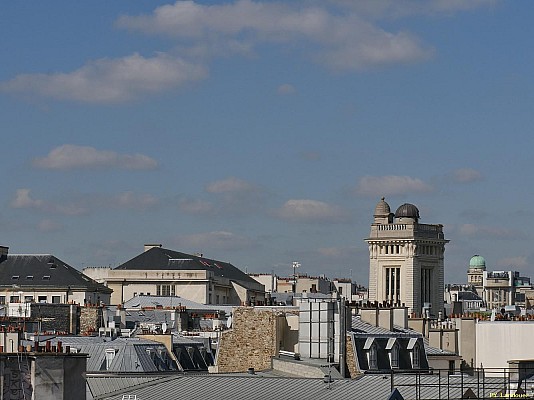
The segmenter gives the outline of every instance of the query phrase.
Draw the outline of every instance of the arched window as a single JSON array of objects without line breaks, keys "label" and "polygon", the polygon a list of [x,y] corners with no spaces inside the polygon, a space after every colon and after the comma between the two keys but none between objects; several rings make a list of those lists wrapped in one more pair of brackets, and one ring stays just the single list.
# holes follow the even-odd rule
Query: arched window
[{"label": "arched window", "polygon": [[395,343],[391,349],[390,357],[391,367],[393,369],[399,368],[399,354],[400,348],[398,344],[399,343]]},{"label": "arched window", "polygon": [[369,369],[378,369],[378,360],[377,347],[376,343],[373,343],[370,348],[368,353],[369,363]]},{"label": "arched window", "polygon": [[412,368],[415,369],[419,369],[421,368],[420,357],[420,347],[419,343],[416,343],[413,348],[412,353]]}]

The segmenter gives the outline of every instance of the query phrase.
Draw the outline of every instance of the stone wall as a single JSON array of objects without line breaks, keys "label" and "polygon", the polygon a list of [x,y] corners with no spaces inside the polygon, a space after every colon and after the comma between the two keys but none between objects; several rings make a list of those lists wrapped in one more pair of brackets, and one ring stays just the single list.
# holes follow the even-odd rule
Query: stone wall
[{"label": "stone wall", "polygon": [[80,333],[82,334],[92,332],[97,332],[99,328],[104,326],[103,316],[103,312],[101,307],[80,307]]},{"label": "stone wall", "polygon": [[350,335],[346,335],[346,361],[351,380],[363,374],[357,369],[356,355],[354,351],[354,346]]},{"label": "stone wall", "polygon": [[217,357],[217,369],[219,373],[232,372],[245,372],[250,368],[257,370],[265,370],[271,368],[271,357],[277,354],[279,349],[277,335],[278,316],[279,312],[271,309],[262,309],[251,307],[239,307],[234,310],[233,317],[233,329],[221,333]]},{"label": "stone wall", "polygon": [[31,303],[31,316],[38,321],[42,332],[53,331],[74,334],[78,333],[77,315],[78,309],[78,305],[66,304],[38,303]]}]

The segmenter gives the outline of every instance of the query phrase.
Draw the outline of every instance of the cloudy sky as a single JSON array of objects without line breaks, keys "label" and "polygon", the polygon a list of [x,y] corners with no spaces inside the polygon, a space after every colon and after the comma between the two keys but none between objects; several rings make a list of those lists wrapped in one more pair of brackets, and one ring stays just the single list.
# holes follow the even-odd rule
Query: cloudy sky
[{"label": "cloudy sky", "polygon": [[301,261],[301,272],[351,277],[366,285],[368,277],[368,252],[365,242],[376,203],[384,195],[394,211],[404,201],[418,205],[423,223],[441,223],[450,242],[446,251],[446,281],[463,281],[470,256],[483,254],[490,269],[512,268],[534,276],[532,205],[534,91],[533,2],[508,2],[493,0],[436,0],[178,1],[115,1],[5,2],[0,13],[0,115],[2,134],[0,221],[1,244],[9,246],[12,253],[52,253],[75,267],[120,264],[141,252],[144,243],[161,243],[166,247],[228,261],[250,272],[292,273],[291,261]]}]

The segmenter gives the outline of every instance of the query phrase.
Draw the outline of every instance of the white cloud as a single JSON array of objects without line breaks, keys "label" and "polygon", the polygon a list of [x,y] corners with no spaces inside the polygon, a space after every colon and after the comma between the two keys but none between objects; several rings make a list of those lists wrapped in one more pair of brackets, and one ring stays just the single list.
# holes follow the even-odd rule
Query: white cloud
[{"label": "white cloud", "polygon": [[148,194],[140,194],[128,191],[115,196],[112,200],[115,205],[120,208],[139,209],[144,209],[148,208],[153,207],[159,204],[159,200],[155,196]]},{"label": "white cloud", "polygon": [[201,200],[181,199],[179,205],[179,209],[183,212],[188,214],[199,215],[205,215],[213,213],[214,209],[213,204],[209,202]]},{"label": "white cloud", "polygon": [[61,169],[100,168],[117,168],[133,170],[143,170],[156,168],[158,164],[155,160],[145,155],[139,154],[121,154],[108,150],[99,150],[89,146],[83,146],[67,144],[55,148],[50,151],[47,156],[33,159],[33,165],[39,168],[48,169]]},{"label": "white cloud", "polygon": [[70,196],[64,196],[59,200],[50,200],[34,199],[31,195],[30,189],[18,189],[11,203],[11,207],[23,209],[35,209],[45,214],[56,214],[74,216],[88,214],[96,210],[113,208],[142,210],[159,205],[159,200],[155,197],[149,194],[140,194],[129,191],[113,195],[90,194]]},{"label": "white cloud", "polygon": [[213,196],[211,214],[226,217],[237,217],[260,213],[264,210],[263,206],[267,195],[262,187],[250,182],[234,177],[228,178],[212,182],[206,185],[205,191]]},{"label": "white cloud", "polygon": [[33,199],[30,194],[31,190],[26,188],[17,189],[15,196],[11,202],[11,207],[16,208],[40,208],[43,204],[43,200]]},{"label": "white cloud", "polygon": [[458,227],[458,230],[461,235],[470,237],[476,239],[502,239],[506,240],[511,239],[521,239],[525,237],[525,233],[515,230],[513,230],[502,227],[485,226],[474,224],[463,224]]},{"label": "white cloud", "polygon": [[[423,1],[417,0],[360,0],[356,1],[352,0],[327,0],[331,3],[353,11],[371,18],[398,18],[421,15],[435,15],[442,14],[449,15],[454,13],[482,7],[494,6],[500,0],[427,0]],[[324,3],[324,0],[319,1]]]},{"label": "white cloud", "polygon": [[527,257],[523,256],[518,256],[514,257],[510,257],[501,259],[498,261],[498,265],[511,268],[521,267],[525,267],[530,266],[528,262]]},{"label": "white cloud", "polygon": [[424,182],[420,179],[407,176],[395,176],[392,175],[388,176],[377,177],[371,176],[365,176],[361,178],[356,188],[356,193],[365,196],[386,196],[428,192],[432,191],[432,187]]},{"label": "white cloud", "polygon": [[455,182],[462,183],[469,183],[479,181],[483,178],[480,172],[476,170],[469,168],[461,168],[463,169],[458,169],[454,171],[453,170],[452,177]]},{"label": "white cloud", "polygon": [[293,85],[286,83],[281,85],[277,88],[277,93],[281,95],[289,95],[294,94],[296,93],[296,89]]},{"label": "white cloud", "polygon": [[276,215],[280,218],[300,222],[327,222],[334,223],[341,222],[347,219],[347,214],[340,208],[320,201],[304,199],[293,199],[287,201],[280,209],[276,211]]},{"label": "white cloud", "polygon": [[44,232],[52,232],[61,230],[63,228],[62,224],[59,223],[55,221],[48,219],[43,219],[38,223],[37,227],[39,231]]},{"label": "white cloud", "polygon": [[200,233],[188,235],[181,235],[176,237],[174,241],[176,245],[193,249],[190,251],[207,252],[211,249],[228,250],[240,250],[249,248],[254,246],[257,244],[252,239],[226,231],[211,231],[213,232]]},{"label": "white cloud", "polygon": [[256,187],[254,185],[248,182],[234,177],[231,177],[226,179],[213,182],[207,185],[206,191],[210,193],[236,193],[253,191]]},{"label": "white cloud", "polygon": [[[181,40],[191,40],[202,43],[219,43],[226,48],[230,48],[229,43],[238,49],[251,48],[256,44],[266,42],[283,44],[298,43],[308,44],[309,56],[319,62],[335,69],[357,69],[377,65],[413,62],[425,59],[432,55],[432,51],[421,44],[415,36],[405,32],[392,33],[384,30],[364,20],[355,13],[345,13],[333,12],[321,5],[288,3],[284,2],[256,2],[248,0],[239,0],[232,3],[213,5],[204,5],[189,1],[178,1],[173,5],[158,6],[151,15],[129,16],[121,16],[117,22],[118,27],[153,34],[161,34]],[[242,47],[235,44],[242,43]]]},{"label": "white cloud", "polygon": [[206,67],[160,53],[149,59],[137,54],[115,59],[104,58],[90,62],[76,70],[68,73],[30,74],[21,74],[10,80],[0,83],[0,91],[12,93],[19,93],[53,98],[63,100],[72,100],[93,103],[114,103],[128,101],[144,95],[174,89],[187,83],[205,78],[207,74]]}]

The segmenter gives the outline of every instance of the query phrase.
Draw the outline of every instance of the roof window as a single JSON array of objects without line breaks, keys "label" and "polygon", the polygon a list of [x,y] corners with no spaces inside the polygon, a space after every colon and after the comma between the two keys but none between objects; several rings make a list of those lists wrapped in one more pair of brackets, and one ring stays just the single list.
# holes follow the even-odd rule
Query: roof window
[{"label": "roof window", "polygon": [[45,280],[50,280],[50,275],[44,275],[42,279]]},{"label": "roof window", "polygon": [[12,278],[13,280],[17,280],[21,277],[18,275],[13,275]]},{"label": "roof window", "polygon": [[27,275],[26,278],[28,280],[33,280],[34,276],[32,275]]}]

